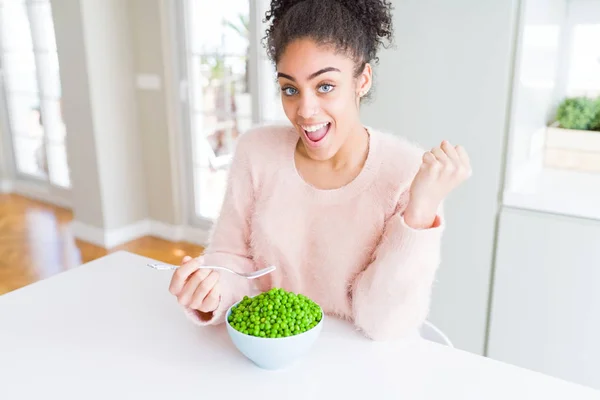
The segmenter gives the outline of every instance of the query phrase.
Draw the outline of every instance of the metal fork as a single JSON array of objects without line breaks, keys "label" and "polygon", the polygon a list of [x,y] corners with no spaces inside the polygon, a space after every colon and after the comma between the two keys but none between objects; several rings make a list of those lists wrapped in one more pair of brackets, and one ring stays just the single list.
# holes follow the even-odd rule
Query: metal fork
[{"label": "metal fork", "polygon": [[[263,268],[259,270],[247,273],[237,272],[228,268],[219,266],[199,266],[198,269],[206,269],[223,270],[248,279],[255,279],[259,277],[263,276],[274,271],[276,268],[275,266],[271,266]],[[150,263],[146,265],[157,270],[175,270],[180,267],[174,265],[157,263]]]}]

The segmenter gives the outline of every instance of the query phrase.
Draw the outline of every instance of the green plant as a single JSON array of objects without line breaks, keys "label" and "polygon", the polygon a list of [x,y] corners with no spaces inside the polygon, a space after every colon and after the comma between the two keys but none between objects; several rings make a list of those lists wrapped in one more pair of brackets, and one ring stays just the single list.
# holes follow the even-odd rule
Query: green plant
[{"label": "green plant", "polygon": [[594,100],[586,97],[576,97],[572,98],[565,98],[559,106],[556,113],[556,117],[561,127],[567,129],[589,130],[596,115],[596,105]]},{"label": "green plant", "polygon": [[600,131],[600,97],[599,97],[595,100],[594,104],[595,112],[594,118],[592,120],[591,124],[590,129],[597,131]]}]

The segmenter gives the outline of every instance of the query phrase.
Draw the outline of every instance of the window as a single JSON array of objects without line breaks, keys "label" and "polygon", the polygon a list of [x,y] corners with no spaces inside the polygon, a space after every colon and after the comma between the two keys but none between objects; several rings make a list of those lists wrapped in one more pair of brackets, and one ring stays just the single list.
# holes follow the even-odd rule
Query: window
[{"label": "window", "polygon": [[44,181],[61,188],[70,188],[70,181],[65,142],[66,131],[61,112],[61,90],[58,59],[51,8],[49,0],[0,0],[0,63],[3,79],[2,91],[4,96],[7,120],[5,124],[9,129],[17,174],[21,177],[31,178]]},{"label": "window", "polygon": [[600,133],[588,122],[588,128],[575,126],[572,121],[585,125],[585,117],[589,122],[593,113],[577,105],[567,107],[565,114],[570,115],[564,127],[558,117],[558,110],[564,101],[577,97],[600,98],[600,1],[573,0],[568,2],[547,2],[540,6],[539,2],[525,2],[520,24],[523,35],[518,36],[515,83],[512,95],[508,167],[503,201],[505,205],[585,218],[600,219]]},{"label": "window", "polygon": [[188,171],[193,189],[190,194],[195,219],[213,221],[219,214],[225,192],[229,166],[237,138],[254,125],[261,123],[277,123],[285,120],[275,78],[275,71],[260,41],[266,28],[261,22],[269,1],[263,0],[253,3],[249,0],[232,0],[225,2],[210,2],[195,0],[181,0],[180,17],[184,21],[183,40],[185,44],[184,63],[186,67],[184,73],[189,88],[187,109],[189,154]]},{"label": "window", "polygon": [[187,34],[188,48],[189,81],[191,86],[190,110],[195,214],[202,218],[213,219],[218,215],[225,189],[228,167],[236,138],[252,125],[252,102],[249,90],[249,0],[236,0],[210,4],[202,1],[188,1],[188,10],[190,21]]},{"label": "window", "polygon": [[582,96],[595,97],[600,96],[600,16],[598,16],[598,24],[578,24],[573,27],[569,71],[568,70],[567,96]]}]

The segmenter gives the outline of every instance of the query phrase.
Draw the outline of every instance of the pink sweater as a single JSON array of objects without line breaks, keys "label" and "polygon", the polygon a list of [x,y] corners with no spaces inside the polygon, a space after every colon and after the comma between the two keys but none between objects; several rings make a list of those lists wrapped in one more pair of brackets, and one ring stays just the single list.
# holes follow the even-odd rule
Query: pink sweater
[{"label": "pink sweater", "polygon": [[361,173],[348,185],[334,190],[322,190],[312,187],[303,180],[295,168],[294,151],[298,137],[293,128],[286,126],[270,126],[255,129],[243,135],[239,140],[230,170],[230,177],[222,211],[212,231],[210,243],[202,257],[206,265],[221,265],[240,271],[249,271],[275,264],[276,271],[252,282],[225,272],[220,274],[222,298],[210,321],[201,321],[194,310],[186,309],[187,315],[199,325],[223,323],[228,308],[243,297],[254,293],[253,284],[261,291],[276,287],[306,295],[318,303],[325,313],[350,320],[367,336],[376,340],[392,339],[414,334],[426,318],[429,310],[431,289],[440,259],[440,244],[443,228],[441,208],[431,229],[415,230],[404,223],[403,213],[408,202],[408,189],[421,163],[423,150],[401,138],[369,128],[370,142],[367,160]]}]

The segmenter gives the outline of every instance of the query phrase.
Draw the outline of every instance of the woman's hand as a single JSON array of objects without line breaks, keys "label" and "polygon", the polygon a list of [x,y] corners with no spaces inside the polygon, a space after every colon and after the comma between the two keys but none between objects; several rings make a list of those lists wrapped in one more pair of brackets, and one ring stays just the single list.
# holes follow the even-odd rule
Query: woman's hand
[{"label": "woman's hand", "polygon": [[183,258],[183,263],[174,273],[169,288],[170,293],[176,296],[180,305],[199,311],[202,317],[210,317],[201,313],[210,313],[218,307],[220,301],[219,274],[217,271],[206,269],[197,269],[201,264],[201,260],[197,258],[195,259],[188,256]]},{"label": "woman's hand", "polygon": [[410,199],[404,214],[406,224],[416,229],[422,229],[429,228],[433,225],[439,206],[446,196],[470,176],[472,172],[468,155],[462,146],[453,146],[447,141],[443,141],[441,145],[424,154],[421,166],[412,183],[410,190]]}]

